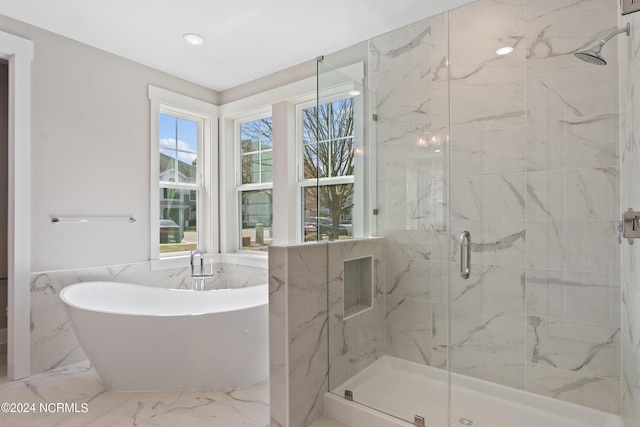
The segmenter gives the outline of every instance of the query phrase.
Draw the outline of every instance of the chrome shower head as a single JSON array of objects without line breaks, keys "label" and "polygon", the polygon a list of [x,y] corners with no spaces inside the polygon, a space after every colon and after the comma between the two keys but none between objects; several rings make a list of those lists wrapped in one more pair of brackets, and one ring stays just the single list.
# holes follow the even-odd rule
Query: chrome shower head
[{"label": "chrome shower head", "polygon": [[583,51],[575,52],[574,55],[577,58],[588,63],[596,65],[607,65],[606,60],[600,55],[600,51],[603,45],[600,44],[590,49]]},{"label": "chrome shower head", "polygon": [[574,53],[575,57],[583,61],[596,65],[606,65],[607,63],[605,59],[599,54],[603,46],[614,36],[622,33],[626,33],[627,37],[630,33],[630,25],[631,24],[627,23],[626,27],[614,31],[601,40],[598,44],[587,50],[582,51],[578,51]]}]

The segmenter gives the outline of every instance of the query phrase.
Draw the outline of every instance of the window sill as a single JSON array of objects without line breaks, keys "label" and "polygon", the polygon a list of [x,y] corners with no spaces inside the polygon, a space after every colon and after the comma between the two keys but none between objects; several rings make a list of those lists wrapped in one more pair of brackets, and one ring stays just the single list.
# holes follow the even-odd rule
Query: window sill
[{"label": "window sill", "polygon": [[[249,251],[242,251],[233,253],[217,254],[218,260],[217,262],[240,265],[250,267],[261,268],[268,269],[268,255],[266,252],[262,253],[258,253]],[[217,260],[214,257],[214,263]]]},{"label": "window sill", "polygon": [[168,257],[152,260],[150,260],[150,267],[151,271],[159,271],[178,268],[182,268],[190,266],[190,254],[185,254],[176,256]]},{"label": "window sill", "polygon": [[[224,263],[264,269],[268,268],[268,253],[254,253],[248,252],[241,252],[221,254],[205,254],[205,264],[212,263]],[[159,271],[171,269],[189,267],[190,265],[190,254],[182,254],[176,256],[163,258],[150,261],[150,265],[151,271]]]}]

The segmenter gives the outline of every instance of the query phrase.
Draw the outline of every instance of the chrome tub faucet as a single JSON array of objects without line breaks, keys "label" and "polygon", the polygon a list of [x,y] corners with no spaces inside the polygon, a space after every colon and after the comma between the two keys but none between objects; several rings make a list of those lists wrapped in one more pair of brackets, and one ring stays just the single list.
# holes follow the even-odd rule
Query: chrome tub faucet
[{"label": "chrome tub faucet", "polygon": [[[206,274],[204,266],[204,253],[200,250],[194,250],[190,252],[191,276],[191,286],[193,290],[205,290],[205,279],[213,277],[213,268],[210,274]],[[196,257],[199,258],[200,264],[198,273],[196,273],[196,267],[194,261]]]}]

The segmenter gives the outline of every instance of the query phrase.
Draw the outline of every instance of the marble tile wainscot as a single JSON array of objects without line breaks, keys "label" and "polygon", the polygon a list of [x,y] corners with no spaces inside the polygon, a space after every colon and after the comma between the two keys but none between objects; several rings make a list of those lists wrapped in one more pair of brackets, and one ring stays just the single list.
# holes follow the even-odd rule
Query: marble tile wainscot
[{"label": "marble tile wainscot", "polygon": [[[269,247],[270,373],[270,405],[271,427],[297,427],[308,426],[323,414],[323,394],[329,390],[327,342],[329,323],[327,308],[327,294],[328,266],[339,282],[342,261],[367,255],[373,256],[376,267],[380,271],[384,252],[384,239],[372,238],[283,246],[273,246]],[[356,352],[368,350],[355,349]],[[336,305],[332,304],[332,313]]]}]

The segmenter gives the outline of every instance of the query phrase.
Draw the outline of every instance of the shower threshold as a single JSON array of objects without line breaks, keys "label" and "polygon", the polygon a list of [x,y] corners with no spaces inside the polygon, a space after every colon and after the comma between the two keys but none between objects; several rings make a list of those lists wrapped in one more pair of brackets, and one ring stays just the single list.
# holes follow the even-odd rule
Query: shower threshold
[{"label": "shower threshold", "polygon": [[[424,418],[426,427],[447,427],[447,375],[446,371],[388,356],[383,356],[359,373],[324,396],[325,415],[353,427],[403,427],[416,426],[413,422],[416,416]],[[465,426],[476,427],[623,427],[621,417],[608,413],[520,390],[457,374],[452,374],[452,414],[451,427]],[[344,399],[345,389],[353,392],[353,402]]]}]

